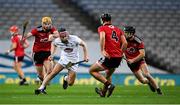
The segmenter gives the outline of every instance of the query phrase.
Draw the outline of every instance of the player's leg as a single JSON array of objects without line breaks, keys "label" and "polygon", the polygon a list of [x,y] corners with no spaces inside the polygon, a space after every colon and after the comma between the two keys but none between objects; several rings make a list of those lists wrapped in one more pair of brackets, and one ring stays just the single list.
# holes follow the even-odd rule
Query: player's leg
[{"label": "player's leg", "polygon": [[143,84],[148,84],[149,82],[149,80],[143,76],[142,71],[140,69],[134,72],[133,73],[139,81]]},{"label": "player's leg", "polygon": [[15,57],[14,68],[17,73],[18,73],[20,80],[19,85],[28,85],[28,84],[25,78],[24,73],[22,70],[22,62],[24,57]]},{"label": "player's leg", "polygon": [[33,53],[33,59],[35,66],[38,77],[38,79],[42,80],[40,81],[42,82],[44,78],[43,67],[43,61],[42,54],[41,53],[43,52],[35,52],[37,53]]},{"label": "player's leg", "polygon": [[[153,87],[155,89],[156,89],[158,94],[162,94],[161,90],[158,85],[154,78],[152,77],[148,70],[147,64],[146,63],[142,63],[144,64],[141,64],[141,69],[143,72],[144,76],[148,79],[150,83]],[[154,91],[155,93],[155,90]]]},{"label": "player's leg", "polygon": [[68,73],[68,75],[65,75],[63,79],[63,88],[66,89],[67,89],[68,86],[72,86],[74,84],[76,76],[76,72],[72,70],[69,70]]},{"label": "player's leg", "polygon": [[105,88],[103,88],[99,95],[102,97],[105,97],[107,90],[107,88],[106,87],[111,84],[103,75],[99,73],[99,72],[104,70],[104,68],[99,65],[101,64],[96,63],[94,64],[90,67],[89,73],[94,77],[94,78],[102,83],[103,83]]},{"label": "player's leg", "polygon": [[45,69],[44,70],[45,75],[44,73],[44,79],[49,73],[50,75],[51,69],[51,65],[52,67],[51,62],[52,61],[46,60],[45,59],[43,66],[44,64]]},{"label": "player's leg", "polygon": [[106,71],[106,79],[110,82],[112,82],[112,74],[114,73],[115,69],[113,67],[112,69],[108,70],[110,69],[106,69],[105,73]]},{"label": "player's leg", "polygon": [[41,85],[38,89],[35,90],[35,94],[40,94],[41,93],[46,94],[45,89],[46,86],[52,78],[54,78],[59,72],[63,70],[63,68],[64,68],[61,64],[57,63],[51,73],[46,76],[46,79],[45,77]]},{"label": "player's leg", "polygon": [[[98,63],[94,63],[90,68],[89,72],[96,80],[100,81],[100,82],[105,84],[107,82],[110,82],[108,81],[107,80],[100,72],[100,71],[104,71],[104,68],[99,65]],[[110,84],[111,83],[109,83],[109,84]]]},{"label": "player's leg", "polygon": [[44,78],[43,67],[43,65],[36,65],[35,68],[36,66],[36,70],[38,77],[41,81],[42,82]]}]

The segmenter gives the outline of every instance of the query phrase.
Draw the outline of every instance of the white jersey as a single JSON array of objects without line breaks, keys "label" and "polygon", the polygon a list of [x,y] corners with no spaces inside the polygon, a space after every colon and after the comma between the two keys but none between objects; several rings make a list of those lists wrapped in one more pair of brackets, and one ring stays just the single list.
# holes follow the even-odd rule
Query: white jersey
[{"label": "white jersey", "polygon": [[68,42],[68,44],[62,43],[63,42],[59,39],[61,38],[57,38],[52,42],[55,46],[60,48],[61,52],[60,60],[58,61],[61,61],[61,65],[63,61],[63,64],[66,64],[70,62],[76,63],[75,62],[79,61],[79,44],[80,44],[82,40],[77,36],[73,35],[69,35]]}]

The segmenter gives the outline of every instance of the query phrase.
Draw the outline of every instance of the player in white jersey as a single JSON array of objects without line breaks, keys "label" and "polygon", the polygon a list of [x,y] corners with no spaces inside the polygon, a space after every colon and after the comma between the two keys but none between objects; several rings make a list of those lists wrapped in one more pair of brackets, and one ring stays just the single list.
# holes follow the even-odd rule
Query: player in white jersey
[{"label": "player in white jersey", "polygon": [[58,46],[61,50],[61,54],[60,58],[58,62],[55,66],[52,71],[44,80],[42,84],[39,88],[35,90],[35,94],[39,94],[41,93],[46,94],[45,90],[46,88],[46,86],[51,79],[53,78],[60,72],[65,68],[68,70],[68,75],[65,75],[63,81],[63,87],[65,90],[68,86],[72,86],[74,83],[76,77],[76,73],[78,66],[78,64],[72,66],[67,68],[67,64],[70,62],[74,63],[79,61],[79,48],[77,47],[81,46],[83,48],[84,56],[84,61],[88,62],[87,61],[89,60],[88,56],[87,49],[85,42],[78,37],[74,35],[69,35],[69,33],[63,28],[61,28],[57,31],[59,31],[59,37],[55,39],[52,43],[51,48],[51,56],[49,58],[51,61],[53,58],[53,56]]}]

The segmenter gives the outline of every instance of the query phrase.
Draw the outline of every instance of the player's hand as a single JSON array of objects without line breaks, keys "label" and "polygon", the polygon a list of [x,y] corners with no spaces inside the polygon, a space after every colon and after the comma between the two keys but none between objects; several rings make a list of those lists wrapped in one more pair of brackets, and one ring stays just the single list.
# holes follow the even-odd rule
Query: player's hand
[{"label": "player's hand", "polygon": [[10,51],[8,49],[5,53],[5,55],[9,55]]},{"label": "player's hand", "polygon": [[132,59],[127,59],[128,64],[130,64],[134,63],[134,60]]},{"label": "player's hand", "polygon": [[51,55],[48,57],[48,60],[53,61],[54,57],[55,56]]},{"label": "player's hand", "polygon": [[88,56],[87,58],[86,56],[84,59],[85,62],[88,62],[89,60]]},{"label": "player's hand", "polygon": [[104,50],[101,52],[104,57],[109,58],[110,58],[110,55]]}]

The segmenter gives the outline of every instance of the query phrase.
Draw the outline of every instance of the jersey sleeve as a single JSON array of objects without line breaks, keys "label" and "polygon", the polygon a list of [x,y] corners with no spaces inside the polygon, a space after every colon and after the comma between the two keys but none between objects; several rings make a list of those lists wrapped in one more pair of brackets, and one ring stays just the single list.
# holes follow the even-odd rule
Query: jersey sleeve
[{"label": "jersey sleeve", "polygon": [[79,44],[83,41],[78,37],[76,35],[75,40],[77,43],[78,44]]},{"label": "jersey sleeve", "polygon": [[33,29],[32,28],[31,33],[33,36],[37,35],[37,31],[38,33],[37,29]]},{"label": "jersey sleeve", "polygon": [[144,44],[145,43],[141,42],[138,47],[138,49],[144,49]]},{"label": "jersey sleeve", "polygon": [[98,29],[98,33],[100,34],[100,32],[104,31],[104,29],[101,25]]},{"label": "jersey sleeve", "polygon": [[18,41],[16,37],[11,37],[11,42],[13,43],[17,43],[17,41]]},{"label": "jersey sleeve", "polygon": [[52,27],[51,32],[52,33],[53,33],[58,30],[54,27]]}]

